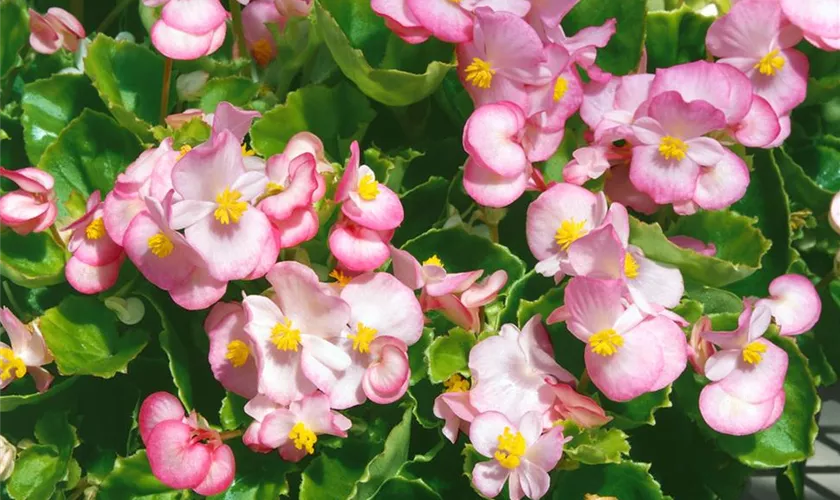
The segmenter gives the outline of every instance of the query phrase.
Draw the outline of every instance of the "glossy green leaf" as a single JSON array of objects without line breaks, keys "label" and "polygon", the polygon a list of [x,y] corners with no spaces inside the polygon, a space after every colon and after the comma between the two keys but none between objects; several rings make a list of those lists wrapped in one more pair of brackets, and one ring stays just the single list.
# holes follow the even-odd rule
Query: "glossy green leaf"
[{"label": "glossy green leaf", "polygon": [[162,500],[180,498],[179,492],[173,490],[163,484],[152,474],[145,450],[141,450],[131,456],[117,458],[113,471],[106,477],[99,489],[99,498],[106,500],[120,500],[128,498],[136,498]]},{"label": "glossy green leaf", "polygon": [[384,20],[375,14],[366,0],[323,0],[316,4],[315,10],[318,28],[326,44],[342,72],[368,96],[388,106],[406,106],[421,100],[436,90],[453,64],[452,47],[437,40],[431,40],[419,45],[411,45],[402,41],[385,26]]},{"label": "glossy green leaf", "polygon": [[222,402],[221,407],[219,411],[219,415],[222,426],[225,430],[233,430],[241,428],[249,424],[251,419],[244,411],[244,407],[248,400],[238,395],[228,392]]},{"label": "glossy green leaf", "polygon": [[782,148],[777,148],[772,153],[784,180],[786,190],[790,197],[818,214],[827,212],[833,193],[816,184],[814,180],[810,178],[803,168]]},{"label": "glossy green leaf", "polygon": [[740,313],[743,308],[743,303],[740,297],[728,291],[710,287],[696,285],[688,282],[685,289],[685,296],[702,304],[703,308],[702,313],[706,314],[717,313]]},{"label": "glossy green leaf", "polygon": [[815,137],[811,145],[790,152],[807,175],[819,187],[830,192],[840,191],[840,173],[836,167],[837,163],[840,162],[840,138],[825,134]]},{"label": "glossy green leaf", "polygon": [[646,11],[646,0],[627,0],[619,2],[608,2],[601,0],[582,0],[564,17],[562,23],[566,34],[570,36],[589,26],[599,26],[609,19],[617,19],[616,32],[606,47],[598,50],[596,62],[600,68],[608,72],[619,75],[627,74],[636,69],[640,60],[644,42]]},{"label": "glossy green leaf", "polygon": [[434,331],[430,328],[424,328],[423,332],[418,342],[409,347],[409,363],[411,372],[410,385],[414,385],[428,376],[429,370],[429,362],[426,354],[427,350],[431,344],[434,336]]},{"label": "glossy green leaf", "polygon": [[95,190],[100,190],[103,199],[112,189],[117,176],[132,162],[138,157],[142,149],[137,137],[105,115],[91,110],[85,110],[60,133],[58,139],[46,149],[41,157],[38,167],[52,174],[55,179],[55,191],[58,198],[59,218],[71,216],[65,205],[75,193],[86,198]]},{"label": "glossy green leaf", "polygon": [[63,300],[60,305],[47,311],[40,321],[40,327],[47,345],[54,356],[59,372],[65,375],[92,375],[105,378],[111,378],[119,371],[125,371],[128,363],[138,355],[146,345],[149,337],[147,332],[135,329],[120,333],[117,328],[117,321],[115,315],[93,296],[70,296]]},{"label": "glossy green leaf", "polygon": [[[389,188],[398,193],[401,191],[402,183],[406,170],[414,159],[424,155],[420,152],[409,148],[392,154],[387,154],[375,147],[364,149],[362,163],[367,164],[373,171],[377,179],[388,186]],[[430,178],[430,181],[436,178]]]},{"label": "glossy green leaf", "polygon": [[443,498],[422,479],[408,479],[398,476],[386,480],[373,498],[380,500],[386,500],[399,498],[417,500],[440,500]]},{"label": "glossy green leaf", "polygon": [[34,288],[53,285],[64,281],[64,265],[69,255],[63,250],[48,233],[31,233],[25,236],[19,235],[10,230],[4,230],[2,236],[3,242],[0,251],[0,273],[17,285],[29,288]]},{"label": "glossy green leaf", "polygon": [[782,471],[780,471],[776,478],[776,487],[780,500],[801,500],[805,498],[805,462],[798,462],[789,465]]},{"label": "glossy green leaf", "polygon": [[385,441],[383,450],[368,463],[349,496],[351,498],[365,499],[372,498],[386,480],[394,476],[397,472],[408,459],[409,442],[411,435],[412,414],[408,407],[402,417],[401,421],[393,427]]},{"label": "glossy green leaf", "polygon": [[705,44],[706,33],[714,18],[697,13],[686,5],[676,10],[649,12],[646,19],[646,35],[645,44],[648,60],[647,71],[652,73],[656,68],[665,68],[688,62],[705,59],[706,55]]},{"label": "glossy green leaf", "polygon": [[236,106],[245,107],[256,95],[259,89],[259,83],[247,78],[236,76],[230,76],[228,77],[216,78],[208,80],[202,92],[200,100],[200,108],[206,113],[213,113],[220,102],[225,101]]},{"label": "glossy green leaf", "polygon": [[266,158],[272,155],[282,153],[289,139],[298,132],[308,131],[318,136],[323,142],[327,153],[334,159],[339,161],[349,155],[349,146],[352,141],[361,139],[375,114],[368,101],[358,90],[346,83],[342,83],[335,87],[313,85],[305,87],[287,95],[285,103],[264,114],[251,128],[251,145],[259,153]]},{"label": "glossy green leaf", "polygon": [[672,387],[670,385],[656,392],[646,393],[631,400],[623,403],[614,402],[601,395],[600,399],[602,406],[613,419],[609,425],[617,428],[626,430],[646,425],[655,425],[656,421],[655,415],[658,410],[672,406],[670,398]]},{"label": "glossy green leaf", "polygon": [[629,454],[631,447],[627,440],[628,436],[618,428],[598,428],[580,429],[573,424],[566,424],[564,430],[564,436],[573,438],[564,445],[563,458],[576,461],[582,464],[595,465],[610,463],[620,463],[625,455]]},{"label": "glossy green leaf", "polygon": [[15,469],[7,485],[10,496],[17,499],[38,500],[51,498],[57,483],[65,477],[73,450],[78,444],[75,429],[69,424],[67,414],[59,411],[50,411],[39,418],[35,425],[35,436],[40,444],[32,446],[22,451],[15,464]]},{"label": "glossy green leaf", "polygon": [[475,335],[460,328],[454,328],[447,335],[436,337],[429,347],[426,355],[429,361],[429,378],[434,383],[441,383],[456,373],[468,377],[470,373],[468,365],[470,351],[476,343]]},{"label": "glossy green leaf", "polygon": [[23,113],[21,120],[24,131],[25,148],[30,161],[34,165],[38,163],[45,149],[56,140],[63,129],[85,109],[89,109],[105,111],[105,107],[86,76],[75,74],[57,74],[47,78],[30,83],[25,86],[21,102]]},{"label": "glossy green leaf", "polygon": [[[838,378],[837,374],[828,359],[824,350],[816,338],[814,332],[806,332],[795,337],[797,345],[808,360],[808,368],[817,385],[828,386],[832,385],[837,382]],[[834,307],[831,303],[823,307]]]},{"label": "glossy green leaf", "polygon": [[649,473],[649,465],[627,461],[617,464],[595,465],[586,465],[574,470],[566,471],[557,471],[552,474],[551,488],[550,493],[554,500],[569,499],[583,499],[586,494],[593,494],[605,497],[615,497],[621,500],[660,500],[664,497],[659,484]]},{"label": "glossy green leaf", "polygon": [[502,325],[508,323],[517,323],[517,313],[519,309],[519,305],[522,300],[536,300],[554,287],[553,279],[544,277],[532,269],[510,285],[503,309],[499,318],[499,324]]},{"label": "glossy green leaf", "polygon": [[34,393],[22,395],[14,394],[5,394],[0,397],[0,412],[10,412],[20,407],[39,404],[59,395],[71,388],[80,380],[80,377],[72,377],[66,379],[55,381],[48,390],[42,393]]},{"label": "glossy green leaf", "polygon": [[5,0],[0,5],[0,43],[0,77],[5,77],[11,68],[20,64],[19,52],[28,45],[29,29],[29,22],[24,3],[10,0]]}]

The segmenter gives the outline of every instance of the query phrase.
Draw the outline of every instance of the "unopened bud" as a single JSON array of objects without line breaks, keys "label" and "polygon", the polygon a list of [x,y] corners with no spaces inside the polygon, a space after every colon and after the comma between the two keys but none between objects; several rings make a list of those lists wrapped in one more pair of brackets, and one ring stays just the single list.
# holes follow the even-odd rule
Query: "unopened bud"
[{"label": "unopened bud", "polygon": [[125,299],[118,297],[110,297],[104,300],[105,306],[116,314],[120,322],[129,325],[134,325],[141,321],[145,312],[145,306],[143,302],[136,298],[132,297]]}]

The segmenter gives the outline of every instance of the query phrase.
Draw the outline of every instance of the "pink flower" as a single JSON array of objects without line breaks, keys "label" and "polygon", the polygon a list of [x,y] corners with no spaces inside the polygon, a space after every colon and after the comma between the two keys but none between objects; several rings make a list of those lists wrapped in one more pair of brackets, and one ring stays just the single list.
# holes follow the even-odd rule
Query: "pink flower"
[{"label": "pink flower", "polygon": [[648,99],[654,75],[644,74],[638,74],[612,78],[605,82],[592,81],[584,87],[584,98],[580,108],[580,114],[585,123],[594,131],[594,137],[596,141],[612,141],[618,139],[624,139],[632,134],[631,125],[638,110]]},{"label": "pink flower", "polygon": [[553,382],[549,384],[555,392],[556,399],[551,409],[551,422],[570,420],[581,428],[599,427],[611,421],[612,417],[607,416],[603,408],[593,399],[579,393],[569,384]]},{"label": "pink flower", "polygon": [[358,224],[342,216],[331,228],[328,240],[330,250],[343,268],[355,272],[363,272],[372,271],[385,263],[389,256],[389,243],[394,234],[394,230],[379,231],[373,230]]},{"label": "pink flower", "polygon": [[491,459],[475,465],[472,474],[472,483],[482,495],[492,498],[498,495],[507,481],[511,500],[519,500],[524,496],[537,500],[547,493],[550,482],[549,473],[561,458],[565,441],[561,426],[553,427],[543,435],[540,413],[530,412],[517,419],[518,425],[514,425],[505,414],[489,411],[476,416],[470,427],[470,441],[480,454]]},{"label": "pink flower", "polygon": [[820,48],[827,50],[840,48],[840,16],[838,12],[840,5],[837,0],[805,0],[800,2],[791,0],[781,0],[780,2],[783,13],[792,23],[804,31],[806,38]]},{"label": "pink flower", "polygon": [[314,369],[309,375],[314,384],[328,394],[332,408],[343,409],[358,405],[369,399],[378,404],[388,404],[401,398],[407,389],[410,376],[407,348],[418,341],[422,333],[424,320],[422,311],[413,291],[388,273],[365,273],[354,278],[341,288],[340,298],[350,306],[349,327],[338,343],[351,360],[350,365],[342,370],[331,370],[324,366]]},{"label": "pink flower", "polygon": [[174,204],[171,222],[173,230],[185,229],[186,240],[206,262],[209,275],[220,282],[246,278],[257,268],[264,259],[276,260],[279,249],[274,243],[271,225],[265,214],[251,205],[252,201],[264,192],[268,180],[262,172],[246,172],[239,142],[229,130],[224,130],[212,140],[188,152],[176,165],[172,173],[173,185],[181,200]]},{"label": "pink flower", "polygon": [[351,426],[351,421],[339,413],[331,410],[328,396],[322,393],[318,393],[304,397],[301,401],[292,402],[288,408],[281,408],[269,413],[263,417],[259,432],[259,439],[261,444],[269,448],[279,448],[282,459],[293,462],[298,462],[308,454],[313,454],[318,435],[326,434],[342,437],[347,437],[347,431]]},{"label": "pink flower", "polygon": [[281,33],[285,25],[286,19],[278,10],[273,0],[255,0],[247,5],[242,11],[242,22],[244,34],[248,48],[257,64],[264,67],[276,57],[277,53],[276,43],[268,25],[274,25]]},{"label": "pink flower", "polygon": [[280,14],[287,18],[294,17],[304,17],[309,15],[313,4],[313,0],[274,0],[276,7]]},{"label": "pink flower", "polygon": [[57,7],[48,8],[46,15],[42,15],[29,8],[30,44],[33,50],[42,54],[52,54],[62,47],[74,53],[78,48],[80,40],[87,36],[84,28],[77,18],[65,10]]},{"label": "pink flower", "polygon": [[246,315],[242,306],[237,303],[218,303],[211,310],[204,323],[204,328],[209,338],[209,351],[208,360],[214,376],[227,390],[249,399],[257,396],[258,378],[257,365],[254,346],[251,339],[245,331]]},{"label": "pink flower", "polygon": [[468,435],[471,421],[480,413],[470,404],[469,389],[469,382],[456,373],[443,383],[447,388],[446,392],[439,395],[434,401],[433,412],[436,417],[443,419],[445,422],[442,432],[447,439],[454,444],[457,440],[459,431]]},{"label": "pink flower", "polygon": [[406,7],[418,22],[434,36],[446,42],[453,43],[460,43],[470,41],[473,36],[473,11],[478,8],[485,7],[497,12],[509,12],[519,17],[524,16],[530,8],[529,0],[462,0],[456,3],[449,0],[404,0]]},{"label": "pink flower", "polygon": [[833,196],[828,215],[829,222],[832,228],[840,235],[840,191]]},{"label": "pink flower", "polygon": [[713,256],[716,254],[716,247],[714,243],[706,243],[698,239],[686,236],[679,235],[677,236],[673,236],[668,238],[669,241],[680,247],[692,250],[702,255]]},{"label": "pink flower", "polygon": [[778,419],[783,409],[785,397],[783,385],[788,365],[788,358],[785,351],[768,341],[762,338],[771,321],[771,312],[768,307],[744,301],[744,310],[739,319],[739,328],[731,332],[702,331],[702,337],[717,345],[721,348],[705,362],[705,375],[713,382],[702,389],[699,402],[701,414],[708,425],[718,432],[736,435],[751,434],[767,428]]},{"label": "pink flower", "polygon": [[11,343],[11,347],[4,343],[0,342],[0,389],[5,388],[15,380],[24,377],[28,372],[33,378],[38,392],[46,392],[53,380],[53,376],[43,366],[53,361],[53,357],[46,345],[43,337],[36,323],[32,323],[29,327],[23,324],[6,306],[0,310],[0,322],[8,335]]},{"label": "pink flower", "polygon": [[243,443],[255,452],[262,453],[267,453],[274,449],[261,442],[259,437],[263,422],[266,416],[277,410],[285,408],[284,406],[276,403],[268,397],[262,394],[258,394],[245,404],[243,409],[245,413],[254,419],[248,427],[243,435]]},{"label": "pink flower", "polygon": [[309,153],[304,153],[292,159],[284,153],[270,157],[266,164],[266,174],[269,180],[265,193],[257,206],[261,211],[265,213],[276,227],[281,228],[281,248],[289,248],[311,239],[318,233],[319,219],[312,205],[319,186],[319,180],[324,183],[316,169],[315,157]]},{"label": "pink flower", "polygon": [[202,417],[193,412],[187,416],[179,400],[169,393],[163,392],[156,392],[147,397],[141,406],[138,418],[141,437],[147,449],[147,454],[152,472],[161,482],[174,489],[191,489],[201,495],[209,496],[224,492],[232,483],[235,473],[234,455],[230,447],[224,444],[218,432],[210,428]]},{"label": "pink flower", "polygon": [[[545,32],[544,38],[556,44],[562,45],[569,53],[572,61],[584,69],[591,80],[598,82],[604,82],[610,79],[612,75],[604,72],[595,64],[597,49],[605,47],[615,33],[617,21],[613,18],[605,21],[603,25],[584,28],[571,37],[566,36],[560,24],[547,25],[543,28]],[[568,0],[562,0],[555,3],[568,5]]]},{"label": "pink flower", "polygon": [[549,382],[577,383],[573,376],[555,362],[551,342],[539,316],[535,316],[528,321],[521,332],[511,324],[503,325],[498,336],[492,336],[478,343],[470,352],[469,365],[473,378],[473,386],[470,392],[470,403],[480,412],[495,410],[513,420],[520,420],[527,412],[537,412],[540,416],[550,409],[555,399],[555,394]]},{"label": "pink flower", "polygon": [[351,153],[347,166],[341,179],[336,188],[335,201],[341,204],[342,213],[350,220],[361,226],[374,231],[387,231],[395,229],[402,223],[404,216],[404,211],[398,196],[389,188],[376,181],[375,174],[367,165],[360,165],[360,155],[358,142],[354,141],[351,145]]},{"label": "pink flower", "polygon": [[570,332],[586,344],[585,357],[586,370],[594,384],[605,396],[614,401],[627,401],[645,393],[656,391],[665,387],[675,380],[685,368],[687,361],[685,336],[679,326],[666,316],[656,316],[646,319],[637,306],[625,306],[622,300],[622,284],[618,281],[600,280],[591,278],[577,277],[569,282],[565,290],[565,306],[551,315],[549,323],[565,319]]},{"label": "pink flower", "polygon": [[0,177],[5,177],[17,183],[20,189],[9,192],[0,198],[0,222],[19,234],[24,235],[34,232],[41,232],[47,229],[54,223],[57,213],[55,194],[53,190],[54,180],[51,174],[33,167],[16,170],[8,170],[0,167]]},{"label": "pink flower", "polygon": [[288,158],[293,159],[305,153],[309,153],[315,158],[316,164],[316,171],[320,174],[318,177],[318,187],[313,196],[313,202],[322,199],[326,192],[326,183],[323,177],[334,173],[334,169],[331,163],[326,157],[322,141],[316,136],[309,132],[299,132],[289,139],[283,152]]},{"label": "pink flower", "polygon": [[125,256],[121,247],[111,239],[106,230],[103,219],[104,213],[104,205],[100,200],[100,191],[95,191],[88,199],[86,207],[86,213],[79,219],[65,229],[72,231],[67,248],[73,254],[65,266],[65,274],[68,281],[76,290],[86,294],[98,293],[111,287],[117,280],[120,267]]},{"label": "pink flower", "polygon": [[427,295],[422,295],[421,300],[424,310],[440,310],[450,321],[467,330],[476,333],[480,333],[482,326],[481,308],[495,300],[498,294],[507,282],[508,276],[504,270],[498,270],[481,280],[472,284],[460,293],[455,292],[437,296]]},{"label": "pink flower", "polygon": [[710,342],[702,337],[703,333],[711,330],[711,320],[706,316],[702,316],[693,326],[689,338],[687,354],[689,363],[690,362],[696,373],[704,374],[706,361],[716,352],[714,345]]},{"label": "pink flower", "polygon": [[803,333],[811,329],[819,319],[821,311],[821,301],[816,289],[812,282],[803,276],[795,274],[785,274],[774,279],[769,286],[770,297],[756,301],[756,307],[765,306],[769,308],[774,319],[780,328],[780,334],[791,336]]},{"label": "pink flower", "polygon": [[414,14],[408,7],[407,0],[371,0],[371,7],[374,12],[385,19],[385,25],[405,42],[411,44],[419,44],[425,42],[432,34],[422,25]]},{"label": "pink flower", "polygon": [[226,22],[229,15],[218,0],[143,0],[145,5],[152,6],[164,5],[162,10],[160,19],[155,22],[150,31],[151,40],[156,49],[167,57],[180,60],[191,60],[212,54],[222,46],[226,35]]},{"label": "pink flower", "polygon": [[258,392],[267,396],[279,404],[286,405],[316,391],[316,385],[312,382],[327,369],[339,371],[346,369],[351,363],[350,356],[331,341],[337,339],[347,324],[350,317],[350,309],[346,302],[327,291],[318,280],[317,275],[309,268],[294,261],[276,263],[267,276],[275,295],[271,298],[260,295],[247,296],[243,302],[247,320],[245,330],[250,337],[255,351],[259,376]]}]

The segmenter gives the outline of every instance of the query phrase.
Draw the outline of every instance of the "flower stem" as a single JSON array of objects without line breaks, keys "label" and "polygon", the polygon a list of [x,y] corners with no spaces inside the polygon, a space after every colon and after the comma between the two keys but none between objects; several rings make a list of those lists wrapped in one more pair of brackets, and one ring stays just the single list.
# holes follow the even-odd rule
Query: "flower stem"
[{"label": "flower stem", "polygon": [[106,17],[100,24],[96,30],[96,31],[100,33],[104,33],[117,18],[127,6],[136,0],[122,0],[112,9]]},{"label": "flower stem", "polygon": [[237,0],[229,0],[230,10],[232,15],[233,29],[235,36],[240,59],[241,58],[250,59],[250,54],[247,48],[242,21],[241,6]]},{"label": "flower stem", "polygon": [[580,378],[580,379],[577,385],[577,391],[582,394],[586,393],[591,383],[591,380],[589,376],[587,371],[584,371]]},{"label": "flower stem", "polygon": [[62,249],[66,249],[66,245],[59,232],[55,224],[52,224],[49,229],[50,235],[52,238]]},{"label": "flower stem", "polygon": [[173,60],[166,57],[163,75],[160,114],[160,124],[165,124],[165,119],[168,113],[168,102],[170,90],[172,68]]},{"label": "flower stem", "polygon": [[225,431],[220,433],[220,438],[224,441],[232,439],[241,436],[244,432],[240,429],[235,429],[237,430]]}]

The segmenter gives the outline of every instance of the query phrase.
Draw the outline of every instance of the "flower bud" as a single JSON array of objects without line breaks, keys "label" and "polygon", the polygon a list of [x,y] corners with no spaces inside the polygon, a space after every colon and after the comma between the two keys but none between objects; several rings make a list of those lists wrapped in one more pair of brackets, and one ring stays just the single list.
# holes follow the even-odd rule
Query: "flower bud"
[{"label": "flower bud", "polygon": [[178,76],[176,83],[176,88],[179,100],[184,101],[189,101],[198,99],[201,95],[203,89],[209,78],[209,73],[202,71],[195,71]]},{"label": "flower bud", "polygon": [[0,435],[0,481],[7,481],[13,472],[15,464],[16,450],[14,446],[4,437]]},{"label": "flower bud", "polygon": [[136,298],[132,297],[125,299],[118,297],[110,297],[104,300],[105,306],[116,314],[120,322],[129,325],[134,325],[141,321],[145,312],[145,307],[143,302]]}]

